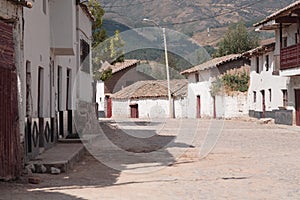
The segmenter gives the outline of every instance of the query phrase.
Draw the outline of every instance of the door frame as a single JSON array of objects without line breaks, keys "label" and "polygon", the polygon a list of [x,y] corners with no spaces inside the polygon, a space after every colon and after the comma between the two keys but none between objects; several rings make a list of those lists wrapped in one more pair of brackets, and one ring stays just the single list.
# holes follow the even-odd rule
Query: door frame
[{"label": "door frame", "polygon": [[133,118],[139,118],[139,113],[138,104],[131,104],[130,107],[130,117]]},{"label": "door frame", "polygon": [[300,89],[296,89],[294,90],[295,92],[295,113],[296,125],[299,126],[300,126]]},{"label": "door frame", "polygon": [[196,110],[197,108],[196,112],[196,116],[197,118],[201,118],[201,96],[199,95],[197,95],[196,99],[197,97],[197,107]]}]

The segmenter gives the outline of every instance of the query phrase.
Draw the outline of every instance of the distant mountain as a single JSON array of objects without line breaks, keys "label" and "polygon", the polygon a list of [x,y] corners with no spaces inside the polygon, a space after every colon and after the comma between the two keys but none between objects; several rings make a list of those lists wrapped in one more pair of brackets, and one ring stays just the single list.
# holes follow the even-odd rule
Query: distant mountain
[{"label": "distant mountain", "polygon": [[256,22],[279,9],[285,7],[296,0],[113,0],[101,0],[103,6],[106,12],[104,25],[110,34],[117,29],[121,31],[151,25],[141,21],[144,18],[148,18],[160,23],[161,26],[181,32],[191,37],[197,41],[202,45],[206,45],[215,46],[227,30],[228,24],[243,20],[250,27]]}]

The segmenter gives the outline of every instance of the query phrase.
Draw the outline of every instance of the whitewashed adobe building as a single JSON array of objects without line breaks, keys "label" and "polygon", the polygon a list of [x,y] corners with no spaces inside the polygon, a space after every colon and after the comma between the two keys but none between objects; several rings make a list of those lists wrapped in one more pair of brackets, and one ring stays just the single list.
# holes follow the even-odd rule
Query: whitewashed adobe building
[{"label": "whitewashed adobe building", "polygon": [[245,56],[249,57],[251,61],[250,76],[250,84],[248,92],[249,116],[259,118],[274,118],[277,123],[285,123],[284,121],[280,121],[280,117],[278,118],[280,114],[286,112],[279,109],[284,106],[284,95],[287,90],[288,78],[280,76],[278,71],[275,70],[278,69],[274,60],[275,40],[273,37],[272,39],[266,40],[262,45],[243,54]]},{"label": "whitewashed adobe building", "polygon": [[204,63],[194,67],[186,70],[180,73],[187,76],[189,84],[188,85],[188,118],[199,118],[203,117],[212,118],[230,118],[243,116],[248,113],[247,104],[247,97],[245,94],[227,95],[222,95],[212,96],[211,92],[212,82],[218,77],[224,74],[232,69],[238,69],[243,68],[247,71],[249,60],[241,55],[239,54],[234,54],[225,56],[213,59]]},{"label": "whitewashed adobe building", "polygon": [[258,30],[263,31],[275,31],[275,35],[276,41],[274,53],[275,65],[279,67],[275,70],[279,71],[280,76],[289,78],[287,89],[282,91],[284,93],[280,96],[282,97],[283,105],[287,110],[291,110],[290,114],[286,113],[288,114],[282,117],[289,119],[289,124],[296,123],[296,125],[300,125],[300,57],[300,36],[299,38],[300,30],[300,1],[296,1],[290,5],[276,12],[269,16],[265,19],[258,23],[254,25]]},{"label": "whitewashed adobe building", "polygon": [[154,80],[154,78],[144,73],[140,72],[137,68],[140,62],[139,60],[133,59],[127,59],[122,62],[118,62],[112,65],[106,62],[101,66],[100,71],[101,72],[111,69],[112,71],[112,76],[108,79],[103,82],[98,81],[97,86],[97,92],[96,97],[97,95],[96,101],[98,104],[98,108],[99,116],[103,116],[102,111],[106,112],[105,113],[105,117],[109,118],[112,117],[112,100],[110,97],[111,95],[136,82],[144,80]]},{"label": "whitewashed adobe building", "polygon": [[24,8],[24,75],[26,84],[22,88],[24,99],[24,117],[27,121],[25,143],[27,159],[34,157],[39,153],[41,149],[46,149],[52,147],[59,137],[64,137],[75,132],[73,124],[73,115],[76,108],[77,99],[92,103],[93,96],[90,58],[91,40],[92,35],[91,31],[93,18],[85,5],[76,0],[40,0],[33,2],[33,8],[29,10]]},{"label": "whitewashed adobe building", "polygon": [[[167,81],[163,80],[148,80],[146,81],[140,81],[133,84],[123,89],[116,93],[111,96],[112,100],[112,118],[142,118],[146,119],[153,118],[169,118],[169,107],[168,92]],[[187,118],[187,106],[188,108],[187,99],[187,80],[170,80],[170,87],[172,98],[172,104],[174,116],[177,118]]]}]

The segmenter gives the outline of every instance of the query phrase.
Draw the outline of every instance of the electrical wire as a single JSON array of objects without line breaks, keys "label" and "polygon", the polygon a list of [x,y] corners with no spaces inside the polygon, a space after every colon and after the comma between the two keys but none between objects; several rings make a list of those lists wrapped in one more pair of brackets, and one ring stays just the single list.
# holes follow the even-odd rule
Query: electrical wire
[{"label": "electrical wire", "polygon": [[247,4],[240,6],[239,6],[232,10],[226,12],[222,12],[218,14],[215,14],[215,15],[203,18],[196,19],[187,21],[172,23],[167,23],[161,25],[163,26],[167,26],[178,25],[192,23],[199,21],[211,19],[213,19],[220,16],[232,13],[237,11],[238,10],[246,8],[260,3],[264,1],[265,0],[258,0],[258,1]]},{"label": "electrical wire", "polygon": [[144,4],[149,3],[154,1],[152,0],[147,0],[149,1],[145,1],[137,3],[132,3],[124,5],[120,5],[114,6],[115,5],[107,6],[102,6],[102,8],[115,8],[126,7],[131,6]]}]

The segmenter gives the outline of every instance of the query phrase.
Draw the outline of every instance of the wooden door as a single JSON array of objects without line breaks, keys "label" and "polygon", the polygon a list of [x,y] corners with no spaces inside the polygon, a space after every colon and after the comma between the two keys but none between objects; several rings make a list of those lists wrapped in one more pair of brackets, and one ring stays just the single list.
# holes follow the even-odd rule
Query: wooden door
[{"label": "wooden door", "polygon": [[300,126],[300,89],[296,89],[298,90],[295,90],[295,103],[296,105],[295,104],[296,114],[296,125],[299,126]]},{"label": "wooden door", "polygon": [[132,104],[134,105],[130,105],[131,117],[132,118],[139,118],[138,104]]},{"label": "wooden door", "polygon": [[21,158],[20,143],[19,120],[18,111],[17,80],[17,76],[15,64],[15,57],[13,35],[13,29],[12,25],[6,24],[0,20],[0,179],[11,179],[17,177],[21,174]]},{"label": "wooden door", "polygon": [[213,100],[213,117],[215,120],[217,116],[216,115],[216,98],[214,95]]},{"label": "wooden door", "polygon": [[261,91],[262,97],[262,118],[265,118],[266,107],[265,102],[265,91],[263,90]]},{"label": "wooden door", "polygon": [[199,96],[197,96],[197,118],[201,118],[201,97]]},{"label": "wooden door", "polygon": [[108,96],[107,103],[107,118],[111,118],[112,116],[112,99],[109,97]]}]

